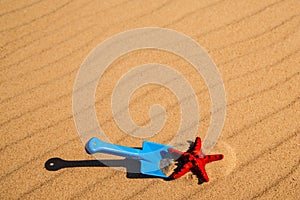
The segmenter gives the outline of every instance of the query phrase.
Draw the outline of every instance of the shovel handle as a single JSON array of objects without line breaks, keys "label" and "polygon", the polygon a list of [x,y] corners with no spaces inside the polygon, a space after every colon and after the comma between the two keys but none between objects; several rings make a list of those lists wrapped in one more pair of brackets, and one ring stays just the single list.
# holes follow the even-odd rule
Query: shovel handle
[{"label": "shovel handle", "polygon": [[102,153],[115,155],[133,159],[141,160],[140,153],[141,150],[127,147],[119,145],[116,145],[109,143],[104,142],[97,138],[93,137],[87,142],[86,147],[85,147],[88,154]]}]

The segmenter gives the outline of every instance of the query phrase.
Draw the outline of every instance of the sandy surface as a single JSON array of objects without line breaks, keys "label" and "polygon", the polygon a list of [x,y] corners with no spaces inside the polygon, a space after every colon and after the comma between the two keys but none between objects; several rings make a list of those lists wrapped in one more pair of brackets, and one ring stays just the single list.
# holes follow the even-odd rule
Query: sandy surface
[{"label": "sandy surface", "polygon": [[[250,199],[299,199],[300,193],[299,143],[300,99],[300,29],[300,0],[267,0],[263,1],[233,0],[206,0],[181,2],[177,0],[171,1],[148,1],[126,0],[111,2],[90,1],[46,0],[13,1],[1,0],[0,5],[0,86],[0,127],[1,133],[0,158],[0,199],[88,198],[109,199]],[[72,114],[72,91],[77,72],[85,57],[97,44],[117,33],[134,28],[147,26],[167,27],[189,35],[203,46],[209,53],[217,65],[223,78],[227,97],[227,113],[225,125],[217,146],[213,151],[225,154],[225,160],[206,166],[211,182],[199,185],[196,179],[189,175],[175,181],[167,182],[159,179],[127,178],[126,173],[103,167],[69,168],[56,171],[48,171],[43,167],[47,159],[57,157],[68,160],[91,160],[95,158],[86,154],[75,127]],[[112,141],[131,146],[140,146],[141,140],[129,137],[118,128],[112,117],[110,106],[110,96],[114,85],[122,74],[135,65],[150,62],[164,63],[181,71],[190,82],[198,96],[202,116],[209,116],[210,100],[203,81],[185,61],[179,60],[164,52],[144,50],[127,55],[115,61],[103,77],[98,87],[96,108],[100,124]],[[178,128],[180,120],[179,105],[172,93],[165,88],[153,84],[139,89],[132,97],[131,114],[137,124],[144,125],[149,122],[148,107],[154,103],[159,103],[165,106],[167,111],[167,122],[161,132],[152,141],[167,143]],[[202,119],[197,135],[204,137],[210,122],[207,117]]]}]

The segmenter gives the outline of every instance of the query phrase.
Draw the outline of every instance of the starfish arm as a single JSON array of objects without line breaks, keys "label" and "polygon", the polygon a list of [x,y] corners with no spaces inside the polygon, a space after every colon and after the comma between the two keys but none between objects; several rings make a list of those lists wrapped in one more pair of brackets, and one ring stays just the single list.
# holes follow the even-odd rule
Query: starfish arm
[{"label": "starfish arm", "polygon": [[204,157],[204,161],[205,163],[209,163],[215,161],[223,159],[224,156],[221,154],[217,154],[213,155],[205,155]]},{"label": "starfish arm", "polygon": [[207,174],[205,169],[204,164],[197,160],[197,162],[196,160],[197,165],[193,167],[193,173],[199,178],[197,179],[201,179],[204,182],[208,182],[209,180],[209,178]]},{"label": "starfish arm", "polygon": [[190,171],[190,170],[193,166],[192,162],[187,162],[189,163],[184,164],[180,170],[176,172],[174,172],[171,176],[171,178],[175,179],[179,178],[185,174]]},{"label": "starfish arm", "polygon": [[194,144],[193,149],[193,153],[194,155],[198,155],[200,153],[201,149],[201,138],[199,137],[197,137]]}]

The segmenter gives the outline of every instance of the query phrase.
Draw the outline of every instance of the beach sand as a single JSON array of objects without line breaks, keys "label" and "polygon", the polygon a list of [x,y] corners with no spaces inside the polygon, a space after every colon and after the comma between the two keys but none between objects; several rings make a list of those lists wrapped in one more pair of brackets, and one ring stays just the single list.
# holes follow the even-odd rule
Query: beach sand
[{"label": "beach sand", "polygon": [[[106,1],[30,0],[28,1],[0,1],[0,56],[0,86],[0,126],[1,134],[0,159],[0,199],[7,199],[161,199],[300,199],[300,156],[299,152],[300,90],[300,10],[300,0],[268,0],[262,1],[232,0],[168,1],[144,1],[130,0]],[[74,123],[72,109],[72,93],[77,73],[81,64],[90,52],[100,43],[118,33],[140,27],[165,27],[188,35],[204,47],[218,67],[223,80],[226,93],[227,109],[225,124],[217,144],[211,153],[223,153],[225,157],[222,161],[211,163],[206,168],[211,182],[198,185],[195,177],[190,174],[173,181],[149,178],[130,178],[123,172],[109,167],[87,167],[67,168],[56,171],[45,170],[45,163],[49,158],[57,157],[67,160],[94,160],[93,156],[86,154]],[[113,117],[111,107],[111,95],[115,85],[123,74],[138,65],[153,62],[165,64],[179,71],[189,82],[197,95],[201,117],[197,135],[204,138],[210,123],[210,100],[208,91],[202,78],[187,62],[169,53],[156,50],[140,50],[118,58],[105,73],[99,83],[96,95],[96,111],[100,126],[112,142],[135,147],[141,146],[142,140],[130,136],[118,127]],[[150,84],[140,88],[132,95],[130,103],[130,113],[133,120],[139,125],[147,125],[149,121],[148,111],[151,105],[159,103],[166,108],[166,122],[162,130],[154,137],[148,140],[168,144],[180,126],[180,103],[171,91],[161,86]]]}]

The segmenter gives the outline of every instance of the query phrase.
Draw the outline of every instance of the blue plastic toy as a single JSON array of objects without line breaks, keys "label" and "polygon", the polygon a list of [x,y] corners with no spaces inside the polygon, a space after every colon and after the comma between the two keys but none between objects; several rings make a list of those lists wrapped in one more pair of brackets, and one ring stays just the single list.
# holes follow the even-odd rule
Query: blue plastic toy
[{"label": "blue plastic toy", "polygon": [[168,152],[168,149],[173,147],[162,144],[154,143],[155,142],[144,141],[142,146],[142,150],[128,147],[124,146],[116,145],[104,142],[94,137],[87,142],[86,146],[86,150],[88,154],[102,153],[115,155],[138,160],[140,161],[141,165],[140,173],[144,174],[158,177],[167,178],[168,176],[163,173],[159,167],[161,161],[163,157],[164,153]]}]

